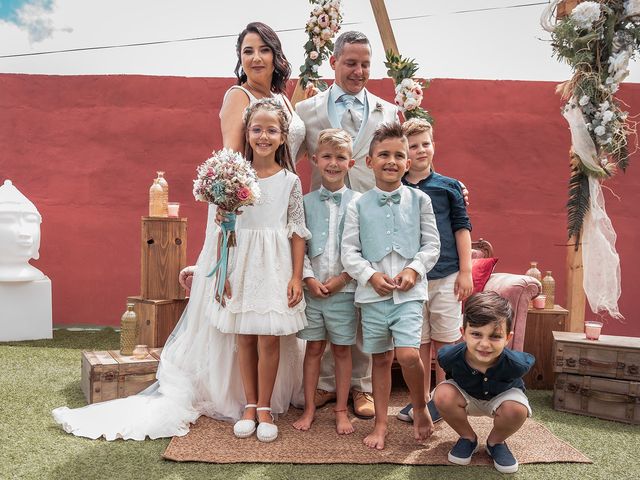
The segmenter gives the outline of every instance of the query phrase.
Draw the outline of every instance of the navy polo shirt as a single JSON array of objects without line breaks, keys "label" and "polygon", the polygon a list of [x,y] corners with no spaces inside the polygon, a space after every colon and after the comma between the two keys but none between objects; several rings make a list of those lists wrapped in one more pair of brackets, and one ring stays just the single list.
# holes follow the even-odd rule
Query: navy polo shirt
[{"label": "navy polo shirt", "polygon": [[505,348],[495,364],[484,373],[470,367],[465,360],[465,355],[467,348],[466,343],[442,346],[438,352],[438,362],[446,374],[446,378],[454,380],[468,395],[481,400],[489,400],[512,388],[520,388],[524,393],[525,387],[522,378],[530,369],[535,361],[534,356],[528,353],[516,351]]},{"label": "navy polo shirt", "polygon": [[427,280],[433,280],[443,278],[459,271],[459,260],[455,237],[455,232],[463,228],[471,231],[472,227],[467,213],[463,195],[459,182],[455,179],[441,175],[433,171],[430,175],[416,184],[412,184],[403,177],[403,183],[408,186],[419,189],[428,195],[431,199],[441,243],[440,256],[438,262],[427,274]]}]

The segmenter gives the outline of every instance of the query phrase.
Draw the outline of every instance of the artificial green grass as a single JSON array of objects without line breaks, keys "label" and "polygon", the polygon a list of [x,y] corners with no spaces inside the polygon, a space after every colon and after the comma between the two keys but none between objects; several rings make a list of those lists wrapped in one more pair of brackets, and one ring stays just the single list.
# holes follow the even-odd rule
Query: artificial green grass
[{"label": "artificial green grass", "polygon": [[[84,406],[85,402],[80,386],[80,350],[118,349],[119,335],[112,330],[73,332],[62,330],[54,332],[54,340],[0,343],[0,479],[63,479],[76,480],[120,478],[125,479],[173,480],[182,479],[311,479],[315,478],[348,479],[445,479],[504,478],[491,467],[367,465],[343,465],[238,464],[224,465],[197,463],[179,463],[163,460],[161,456],[170,439],[148,440],[143,442],[90,440],[67,435],[53,420],[50,413],[53,408],[64,405],[72,407]],[[551,391],[530,391],[529,395],[536,420],[544,424],[556,435],[574,446],[592,459],[595,464],[545,464],[523,465],[514,477],[529,479],[640,479],[640,427],[556,412],[551,407]]]}]

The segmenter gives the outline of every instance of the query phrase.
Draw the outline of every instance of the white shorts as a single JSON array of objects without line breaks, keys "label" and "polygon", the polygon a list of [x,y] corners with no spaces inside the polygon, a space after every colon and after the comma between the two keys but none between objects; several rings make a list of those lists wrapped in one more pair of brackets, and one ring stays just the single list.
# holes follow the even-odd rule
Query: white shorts
[{"label": "white shorts", "polygon": [[422,331],[421,344],[428,343],[433,340],[444,343],[453,343],[460,339],[461,336],[460,329],[462,325],[462,318],[461,303],[453,292],[458,271],[448,276],[440,279],[428,280],[428,300],[425,304],[424,311],[424,319]]},{"label": "white shorts", "polygon": [[[469,395],[452,379],[448,379],[437,385],[436,389],[441,385],[446,383],[452,385],[458,389],[467,402],[466,411],[469,416],[482,416],[493,417],[496,411],[504,401],[514,401],[523,405],[527,408],[529,418],[533,414],[528,399],[523,391],[518,388],[512,388],[504,392],[489,400],[484,400],[478,399]],[[432,398],[435,391],[432,394]]]}]

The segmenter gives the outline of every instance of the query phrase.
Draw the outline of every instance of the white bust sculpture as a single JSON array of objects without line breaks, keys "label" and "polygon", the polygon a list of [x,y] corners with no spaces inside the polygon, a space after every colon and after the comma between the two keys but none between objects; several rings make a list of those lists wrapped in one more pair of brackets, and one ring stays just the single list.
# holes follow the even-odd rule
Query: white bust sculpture
[{"label": "white bust sculpture", "polygon": [[31,258],[39,259],[40,233],[40,226],[42,218],[34,204],[15,187],[10,180],[5,180],[4,185],[0,186],[0,282],[18,282],[40,280],[46,278],[42,272],[28,263]]}]

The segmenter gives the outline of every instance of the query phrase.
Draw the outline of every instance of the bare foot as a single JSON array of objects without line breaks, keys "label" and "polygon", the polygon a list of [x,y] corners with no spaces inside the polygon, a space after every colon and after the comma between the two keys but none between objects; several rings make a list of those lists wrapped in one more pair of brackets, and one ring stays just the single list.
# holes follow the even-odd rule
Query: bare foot
[{"label": "bare foot", "polygon": [[426,407],[417,410],[414,406],[414,416],[413,420],[414,430],[414,437],[418,442],[422,442],[432,435],[434,427],[432,420],[428,413]]},{"label": "bare foot", "polygon": [[336,419],[336,430],[338,434],[343,435],[350,434],[354,432],[355,430],[348,416],[346,408],[343,410],[334,410]]},{"label": "bare foot", "polygon": [[293,423],[293,427],[298,430],[303,431],[308,431],[313,423],[315,416],[315,409],[311,410],[305,409],[301,417],[297,421]]},{"label": "bare foot", "polygon": [[373,431],[369,435],[364,438],[363,443],[367,446],[371,448],[380,450],[384,449],[385,439],[387,432],[386,425],[376,425]]}]

